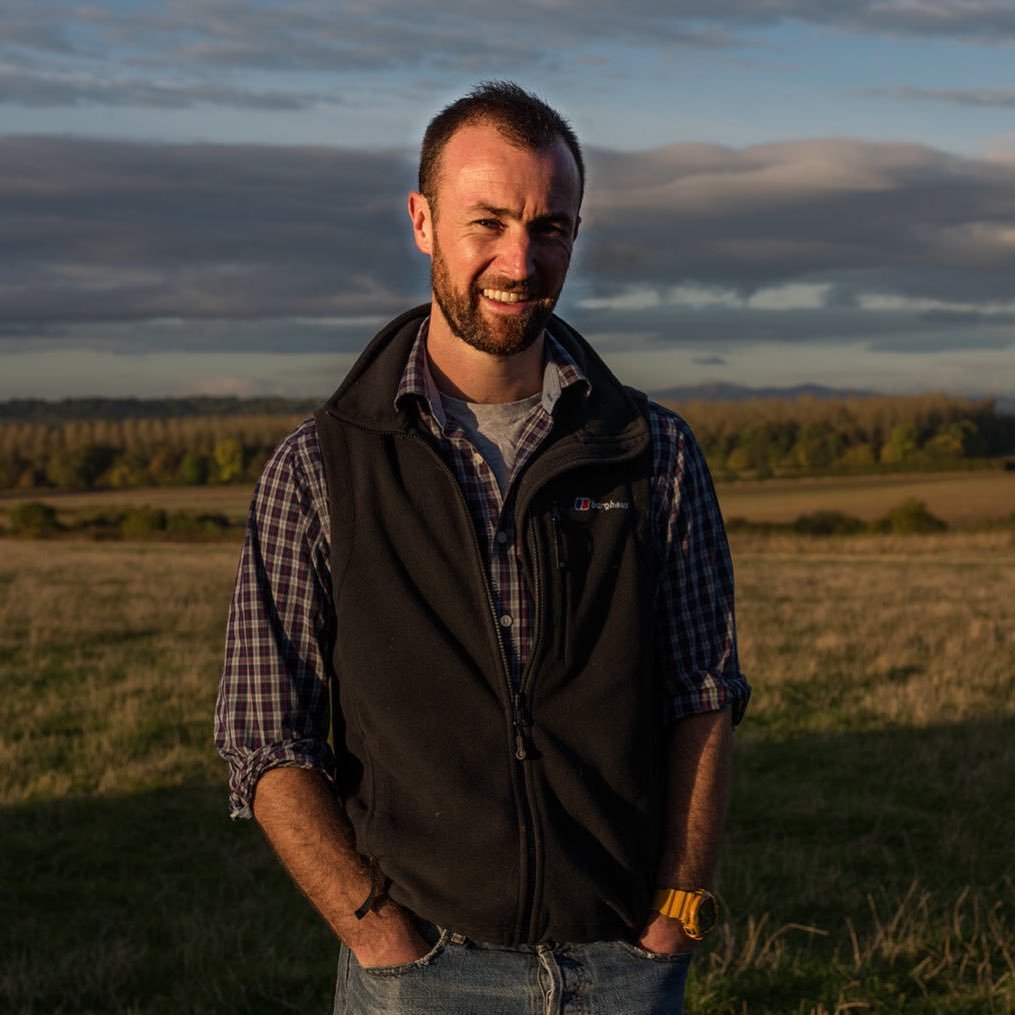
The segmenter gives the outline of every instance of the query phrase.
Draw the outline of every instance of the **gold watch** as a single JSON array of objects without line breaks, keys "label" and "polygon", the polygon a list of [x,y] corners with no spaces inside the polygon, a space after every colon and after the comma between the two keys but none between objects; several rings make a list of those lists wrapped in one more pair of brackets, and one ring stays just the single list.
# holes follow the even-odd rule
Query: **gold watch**
[{"label": "gold watch", "polygon": [[701,940],[715,928],[718,918],[718,907],[715,897],[705,889],[689,890],[670,888],[658,888],[653,898],[652,909],[667,917],[678,920],[682,924],[685,934],[693,940]]}]

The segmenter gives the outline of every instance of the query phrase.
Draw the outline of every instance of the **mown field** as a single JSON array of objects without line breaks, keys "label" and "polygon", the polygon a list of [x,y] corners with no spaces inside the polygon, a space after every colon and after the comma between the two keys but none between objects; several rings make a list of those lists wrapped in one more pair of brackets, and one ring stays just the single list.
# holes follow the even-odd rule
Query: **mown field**
[{"label": "mown field", "polygon": [[[1015,836],[1015,542],[1010,532],[840,539],[739,537],[734,541],[743,661],[755,687],[752,708],[738,733],[735,797],[721,872],[722,928],[696,959],[688,1008],[695,1015],[837,1015],[848,1012],[997,1015],[1015,1010],[1015,892],[1011,849]],[[235,568],[236,544],[145,544],[0,540],[0,546],[0,964],[0,1011],[17,1014],[329,1012],[336,949],[325,928],[281,872],[254,827],[227,819],[224,768],[211,747],[211,721],[227,602]]]},{"label": "mown field", "polygon": [[[932,513],[952,525],[962,526],[1015,515],[1015,471],[990,470],[824,477],[809,479],[740,480],[716,484],[725,518],[746,518],[753,522],[789,522],[801,515],[822,510],[837,510],[869,522],[884,515],[892,508],[909,498],[924,502]],[[67,520],[76,512],[127,507],[145,507],[176,511],[219,513],[236,522],[245,516],[250,497],[250,486],[244,483],[198,487],[155,487],[75,492],[36,490],[0,492],[0,526],[6,525],[10,507],[29,501],[40,501],[52,505]]]},{"label": "mown field", "polygon": [[979,472],[961,471],[916,474],[902,473],[864,476],[755,480],[743,480],[716,485],[725,518],[741,517],[754,522],[788,522],[807,512],[834,510],[868,521],[884,516],[891,508],[908,499],[922,500],[933,514],[952,525],[970,524],[981,520],[1002,518],[1015,514],[1015,471],[988,470]]},{"label": "mown field", "polygon": [[229,484],[198,487],[148,487],[111,490],[72,492],[55,492],[42,490],[0,493],[0,525],[7,525],[10,508],[32,500],[52,505],[65,521],[78,512],[129,507],[144,507],[175,511],[219,513],[234,521],[245,519],[251,496],[252,484]]}]

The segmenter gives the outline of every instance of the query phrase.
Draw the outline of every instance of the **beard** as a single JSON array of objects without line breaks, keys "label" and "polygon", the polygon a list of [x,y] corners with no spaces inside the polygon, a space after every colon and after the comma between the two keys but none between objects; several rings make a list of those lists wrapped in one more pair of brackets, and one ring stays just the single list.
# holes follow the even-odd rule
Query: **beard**
[{"label": "beard", "polygon": [[434,297],[454,335],[472,347],[482,352],[501,357],[512,356],[529,348],[542,333],[556,302],[556,297],[536,299],[531,307],[525,313],[500,316],[493,322],[484,317],[480,305],[480,288],[499,289],[509,291],[521,288],[517,283],[501,281],[472,286],[464,291],[456,290],[439,246],[435,242],[432,257],[432,288]]}]

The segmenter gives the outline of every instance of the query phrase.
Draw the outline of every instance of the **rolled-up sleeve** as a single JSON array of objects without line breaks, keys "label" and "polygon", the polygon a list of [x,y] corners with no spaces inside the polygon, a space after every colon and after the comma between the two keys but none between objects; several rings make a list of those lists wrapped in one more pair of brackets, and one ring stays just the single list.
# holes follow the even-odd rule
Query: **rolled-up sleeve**
[{"label": "rolled-up sleeve", "polygon": [[234,818],[251,818],[254,789],[259,778],[272,767],[291,766],[317,769],[333,780],[336,760],[328,743],[330,716],[329,693],[334,616],[331,606],[328,515],[319,447],[314,422],[308,419],[279,446],[267,464],[254,491],[229,614],[224,661],[215,714],[215,745],[229,766],[230,810]]},{"label": "rolled-up sleeve", "polygon": [[735,621],[733,571],[725,531],[710,474],[700,448],[687,424],[676,414],[652,404],[650,416],[654,446],[653,518],[658,566],[655,606],[655,659],[662,697],[663,721],[671,721],[690,714],[731,708],[734,724],[743,718],[751,689],[739,666]]}]

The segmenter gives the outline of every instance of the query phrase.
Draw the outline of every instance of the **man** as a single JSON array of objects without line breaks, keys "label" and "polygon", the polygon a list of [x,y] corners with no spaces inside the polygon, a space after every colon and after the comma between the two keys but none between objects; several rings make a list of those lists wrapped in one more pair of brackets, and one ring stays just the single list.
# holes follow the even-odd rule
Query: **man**
[{"label": "man", "polygon": [[407,202],[416,245],[432,259],[432,303],[395,319],[372,341],[331,400],[278,448],[257,486],[234,595],[217,714],[217,745],[230,764],[233,816],[255,816],[284,865],[341,940],[336,1013],[679,1012],[691,950],[716,919],[709,886],[727,804],[731,733],[750,692],[737,666],[730,559],[707,469],[685,423],[621,385],[579,335],[553,314],[578,232],[585,169],[577,139],[559,114],[512,83],[487,83],[441,112],[428,127],[421,152],[419,189]]}]

